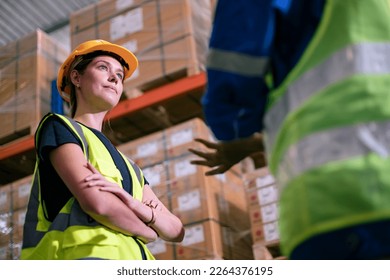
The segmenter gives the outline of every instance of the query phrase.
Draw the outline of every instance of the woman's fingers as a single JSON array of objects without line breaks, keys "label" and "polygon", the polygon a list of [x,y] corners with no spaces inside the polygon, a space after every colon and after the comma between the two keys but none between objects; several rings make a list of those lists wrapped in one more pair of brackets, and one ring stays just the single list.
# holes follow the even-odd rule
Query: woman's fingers
[{"label": "woman's fingers", "polygon": [[100,174],[94,174],[87,176],[85,179],[85,181],[100,180],[104,179],[102,178],[104,177]]},{"label": "woman's fingers", "polygon": [[92,170],[92,173],[96,174],[100,174],[98,170],[89,162],[88,161],[86,166],[91,172]]},{"label": "woman's fingers", "polygon": [[121,188],[117,186],[105,186],[107,187],[102,187],[98,189],[101,191],[110,192],[115,195],[127,205],[131,209],[135,209],[137,204],[136,201],[131,195]]},{"label": "woman's fingers", "polygon": [[87,168],[91,170],[93,174],[92,174],[88,176],[84,179],[87,183],[88,181],[88,186],[94,186],[113,187],[117,187],[117,184],[111,182],[106,179],[91,163],[87,162]]},{"label": "woman's fingers", "polygon": [[106,186],[99,189],[102,191],[110,192],[116,194],[122,193],[121,192],[121,188],[120,188],[116,186]]}]

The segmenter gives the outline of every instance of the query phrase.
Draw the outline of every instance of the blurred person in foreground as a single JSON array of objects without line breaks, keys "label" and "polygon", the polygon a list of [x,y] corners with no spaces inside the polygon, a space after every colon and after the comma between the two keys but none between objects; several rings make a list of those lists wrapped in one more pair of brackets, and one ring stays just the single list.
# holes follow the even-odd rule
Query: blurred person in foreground
[{"label": "blurred person in foreground", "polygon": [[60,68],[58,75],[57,86],[63,99],[70,104],[72,118],[50,113],[43,118],[36,131],[35,140],[37,160],[32,189],[25,221],[21,259],[80,259],[151,260],[155,259],[145,244],[155,241],[158,237],[168,241],[179,242],[185,237],[182,222],[168,210],[155,195],[143,175],[142,170],[120,152],[101,131],[105,117],[108,111],[118,104],[123,90],[123,82],[133,74],[139,64],[136,57],[127,49],[103,40],[91,40],[81,44],[73,51]]},{"label": "blurred person in foreground", "polygon": [[[218,165],[214,159],[221,158],[222,147],[232,142],[244,142],[258,132],[262,135],[266,152],[267,164],[275,178],[280,189],[279,227],[281,247],[284,255],[291,259],[384,259],[390,256],[390,65],[390,2],[385,0],[278,0],[250,1],[219,0],[216,7],[207,66],[207,89],[202,100],[206,122],[218,140],[207,152],[191,150],[204,159],[192,163],[211,166],[216,173],[227,169]],[[238,155],[246,145],[236,145]],[[258,145],[261,152],[264,146]]]}]

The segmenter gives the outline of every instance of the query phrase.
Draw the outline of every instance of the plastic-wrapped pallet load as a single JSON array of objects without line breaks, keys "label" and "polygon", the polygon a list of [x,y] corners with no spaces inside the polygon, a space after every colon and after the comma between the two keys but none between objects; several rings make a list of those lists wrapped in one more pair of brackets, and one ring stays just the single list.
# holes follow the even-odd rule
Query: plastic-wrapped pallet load
[{"label": "plastic-wrapped pallet load", "polygon": [[125,84],[124,90],[127,96],[131,98],[145,91],[184,76],[188,76],[199,73],[204,67],[212,19],[213,4],[211,0],[144,0],[118,1],[101,1],[72,14],[70,18],[72,49],[82,42],[89,39],[104,39],[123,46],[135,53],[139,61],[139,68]]},{"label": "plastic-wrapped pallet load", "polygon": [[25,37],[10,43],[0,48],[0,122],[2,125],[0,132],[0,144],[4,144],[22,136],[33,134],[41,118],[50,111],[51,91],[51,83],[56,77],[57,72],[62,62],[66,57],[66,50],[47,34],[39,29]]},{"label": "plastic-wrapped pallet load", "polygon": [[0,260],[12,259],[12,254],[10,245],[11,245],[11,200],[12,197],[11,192],[11,184],[0,186]]},{"label": "plastic-wrapped pallet load", "polygon": [[0,187],[0,259],[19,259],[23,236],[23,228],[27,206],[28,201],[30,194],[32,179],[32,175],[30,175]]}]

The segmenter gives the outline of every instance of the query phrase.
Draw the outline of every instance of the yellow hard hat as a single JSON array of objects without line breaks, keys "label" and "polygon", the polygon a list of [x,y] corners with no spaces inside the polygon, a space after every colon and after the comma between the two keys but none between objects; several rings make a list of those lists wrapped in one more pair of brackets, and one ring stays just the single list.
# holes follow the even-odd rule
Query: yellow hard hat
[{"label": "yellow hard hat", "polygon": [[71,89],[69,85],[67,84],[65,79],[68,74],[69,68],[72,64],[76,57],[90,53],[96,51],[103,51],[112,53],[122,58],[126,64],[124,68],[124,80],[130,77],[136,69],[138,65],[138,61],[134,54],[127,49],[119,45],[111,43],[107,41],[101,40],[91,40],[83,43],[76,47],[62,65],[59,70],[57,80],[57,87],[60,94],[63,99],[67,102],[69,102]]}]

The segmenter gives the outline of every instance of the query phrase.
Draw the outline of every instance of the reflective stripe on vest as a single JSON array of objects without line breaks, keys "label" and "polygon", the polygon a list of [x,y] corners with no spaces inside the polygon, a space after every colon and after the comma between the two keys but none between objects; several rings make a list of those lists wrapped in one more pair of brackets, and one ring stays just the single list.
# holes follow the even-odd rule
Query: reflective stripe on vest
[{"label": "reflective stripe on vest", "polygon": [[319,26],[301,58],[279,87],[273,90],[269,95],[269,102],[264,121],[265,127],[265,142],[269,167],[281,188],[279,199],[279,223],[281,246],[284,254],[290,256],[298,245],[314,236],[350,226],[390,219],[390,178],[388,171],[390,167],[390,135],[390,109],[389,105],[390,70],[390,6],[387,0],[368,1],[354,0],[327,0]]},{"label": "reflective stripe on vest", "polygon": [[269,64],[269,58],[260,57],[234,52],[215,49],[210,49],[207,58],[207,67],[210,69],[214,69],[228,72],[244,76],[254,77],[258,77],[263,74],[268,70]]},{"label": "reflective stripe on vest", "polygon": [[382,157],[388,157],[390,154],[390,122],[373,122],[362,124],[345,127],[337,128],[313,134],[303,139],[289,148],[280,164],[278,174],[279,174],[278,181],[281,191],[288,181],[296,177],[309,170],[331,162],[367,155],[369,153],[375,153]]},{"label": "reflective stripe on vest", "polygon": [[353,75],[364,74],[390,74],[390,43],[359,43],[361,44],[351,45],[335,53],[323,63],[302,75],[299,79],[289,86],[285,94],[270,108],[265,117],[265,124],[267,128],[267,149],[272,150],[278,132],[285,118],[291,111],[295,110],[309,98],[328,86]]},{"label": "reflective stripe on vest", "polygon": [[73,127],[77,132],[80,137],[81,140],[84,145],[85,151],[84,151],[87,158],[89,158],[89,150],[88,143],[86,139],[83,131],[80,125],[74,120],[70,118],[65,116],[67,120],[71,123]]}]

